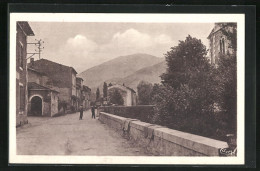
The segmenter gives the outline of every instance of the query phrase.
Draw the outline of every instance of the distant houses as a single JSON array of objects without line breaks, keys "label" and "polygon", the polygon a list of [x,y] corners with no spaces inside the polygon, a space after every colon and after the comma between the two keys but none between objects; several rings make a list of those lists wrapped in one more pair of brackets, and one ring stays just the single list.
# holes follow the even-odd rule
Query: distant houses
[{"label": "distant houses", "polygon": [[84,85],[83,84],[82,97],[83,101],[82,102],[83,108],[86,109],[90,108],[91,104],[91,90],[88,86]]},{"label": "distant houses", "polygon": [[[41,112],[41,115],[52,116],[60,112],[72,112],[77,111],[80,105],[85,105],[85,109],[89,107],[89,105],[86,105],[85,98],[84,96],[90,92],[90,89],[84,89],[83,80],[82,78],[76,77],[77,73],[73,67],[66,66],[46,59],[41,59],[34,62],[33,57],[28,65],[28,73],[30,76],[30,85],[34,85],[29,89],[30,96],[37,97],[41,98],[42,102],[41,101],[42,105],[47,107],[42,107],[42,111],[38,110],[37,113]],[[36,93],[35,89],[36,85],[42,91],[48,92],[47,91],[51,92],[50,98],[45,102],[46,99],[41,95],[43,94]],[[35,108],[36,103],[31,103],[34,101],[30,101],[29,105],[31,109]],[[35,111],[30,110],[30,114],[36,115]],[[65,111],[61,111],[64,107],[65,104]],[[56,94],[58,98],[56,103]],[[55,109],[54,111],[53,106]]]},{"label": "distant houses", "polygon": [[16,36],[16,126],[22,125],[26,123],[28,123],[27,116],[27,108],[28,98],[27,91],[28,87],[27,82],[27,64],[26,60],[27,56],[27,36],[34,36],[34,32],[33,31],[28,23],[29,22],[17,22],[16,25],[16,31],[17,29]]},{"label": "distant houses", "polygon": [[[17,31],[16,36],[16,127],[28,123],[27,115],[40,116],[54,116],[62,112],[72,112],[77,111],[80,105],[83,105],[84,109],[88,109],[90,106],[91,89],[87,86],[83,84],[84,79],[76,77],[77,73],[73,67],[66,66],[46,59],[42,59],[34,61],[34,58],[27,58],[27,36],[34,36],[34,33],[28,22],[17,22],[16,27]],[[29,63],[26,62],[30,59]]]},{"label": "distant houses", "polygon": [[90,100],[91,90],[88,86],[84,85],[83,84],[84,80],[82,78],[78,77],[76,77],[76,94],[77,102],[76,109],[79,109],[79,106],[82,105],[84,110],[85,109],[91,108],[90,107]]},{"label": "distant houses", "polygon": [[112,92],[113,94],[115,90],[118,90],[121,95],[123,98],[124,102],[124,106],[136,106],[136,92],[132,89],[126,86],[118,84],[112,85],[110,84],[108,87],[108,99],[109,99]]}]

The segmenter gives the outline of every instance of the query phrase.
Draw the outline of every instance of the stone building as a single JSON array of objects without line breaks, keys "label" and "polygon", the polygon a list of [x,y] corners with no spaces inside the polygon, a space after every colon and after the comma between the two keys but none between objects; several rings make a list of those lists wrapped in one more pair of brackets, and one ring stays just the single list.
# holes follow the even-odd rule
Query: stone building
[{"label": "stone building", "polygon": [[[52,80],[49,78],[43,73],[31,68],[28,68],[28,115],[47,116],[53,116],[58,113],[58,105],[59,95],[58,91],[57,91],[53,89]],[[31,62],[32,63],[33,62],[33,58],[32,57]]]},{"label": "stone building", "polygon": [[83,84],[83,88],[82,95],[83,100],[82,104],[84,109],[86,109],[90,108],[91,100],[91,90],[88,86],[84,85]]},{"label": "stone building", "polygon": [[76,93],[77,103],[77,107],[76,109],[78,110],[80,105],[83,105],[83,109],[85,110],[89,108],[90,108],[90,100],[91,90],[88,86],[84,85],[83,84],[84,80],[82,78],[78,77],[76,77]]},{"label": "stone building", "polygon": [[56,114],[58,114],[58,96],[59,92],[57,92],[57,91],[41,85],[34,82],[28,82],[28,115],[41,116],[53,116]]},{"label": "stone building", "polygon": [[108,100],[109,98],[109,94],[110,94],[116,90],[117,89],[119,91],[123,98],[124,102],[124,106],[135,106],[136,104],[136,92],[132,89],[123,85],[115,84],[116,85],[109,86],[108,89]]},{"label": "stone building", "polygon": [[76,77],[76,100],[77,98],[76,106],[76,110],[78,110],[80,105],[83,105],[83,101],[84,101],[82,93],[83,89],[83,82],[84,80],[82,78],[78,77]]},{"label": "stone building", "polygon": [[221,54],[228,55],[234,53],[233,49],[231,48],[230,47],[230,43],[231,43],[223,33],[223,28],[220,23],[215,23],[215,25],[208,37],[207,37],[209,41],[210,53],[210,58],[211,64],[216,65],[218,65],[219,58]]},{"label": "stone building", "polygon": [[27,103],[28,99],[27,94],[27,87],[28,89],[27,82],[27,64],[26,60],[27,56],[27,36],[34,36],[34,32],[33,31],[28,23],[29,22],[17,22],[16,27],[16,78],[16,126],[21,125],[25,124],[23,123],[28,123],[27,116]]},{"label": "stone building", "polygon": [[76,92],[76,74],[77,74],[76,70],[72,67],[67,66],[45,59],[39,59],[41,60],[31,61],[29,64],[30,68],[31,68],[45,74],[46,76],[52,80],[47,83],[46,84],[49,89],[50,87],[58,92],[59,92],[59,102],[65,102],[67,107],[68,112],[69,111],[75,111],[77,103]]}]

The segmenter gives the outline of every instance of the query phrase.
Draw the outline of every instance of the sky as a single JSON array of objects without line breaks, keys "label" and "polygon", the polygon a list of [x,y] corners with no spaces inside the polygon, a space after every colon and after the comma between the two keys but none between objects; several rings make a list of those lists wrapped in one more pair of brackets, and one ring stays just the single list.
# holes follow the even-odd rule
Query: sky
[{"label": "sky", "polygon": [[[35,36],[28,37],[28,42],[35,42],[35,39],[42,39],[44,42],[44,48],[41,57],[55,62],[74,67],[78,73],[112,59],[121,56],[129,55],[137,53],[145,53],[163,58],[165,53],[171,49],[169,48],[178,45],[179,40],[184,40],[189,35],[201,39],[204,45],[208,46],[208,42],[207,37],[214,26],[214,23],[130,23],[88,22],[28,22],[34,32]],[[28,45],[28,53],[33,52],[35,47],[32,45]],[[39,57],[36,55],[34,57],[36,61]]]}]

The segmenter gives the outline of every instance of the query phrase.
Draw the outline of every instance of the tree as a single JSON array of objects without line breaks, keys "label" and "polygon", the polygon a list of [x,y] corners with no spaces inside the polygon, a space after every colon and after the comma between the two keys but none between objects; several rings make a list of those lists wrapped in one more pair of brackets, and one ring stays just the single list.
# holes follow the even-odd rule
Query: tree
[{"label": "tree", "polygon": [[214,106],[216,89],[213,68],[210,64],[206,56],[207,52],[205,45],[202,44],[201,40],[194,38],[189,35],[184,41],[179,41],[178,46],[172,47],[170,51],[165,54],[167,65],[166,73],[162,74],[162,85],[154,85],[153,89],[152,98],[153,103],[156,104],[156,114],[153,120],[162,125],[169,126],[174,129],[182,130],[183,131],[210,137],[215,134],[217,124],[214,115]]},{"label": "tree", "polygon": [[119,105],[123,105],[124,103],[123,97],[122,96],[118,90],[116,88],[114,91],[110,92],[109,96],[110,98],[110,103],[116,104]]},{"label": "tree", "polygon": [[[206,57],[207,53],[206,46],[202,44],[201,40],[199,40],[188,35],[188,36],[185,41],[179,41],[179,42],[178,46],[172,47],[170,51],[165,54],[165,56],[167,64],[167,72],[161,75],[162,81],[162,82],[165,86],[166,84],[174,88],[178,88],[182,85],[187,84],[192,84],[191,80],[192,81],[197,81],[191,78],[197,73],[202,72],[206,72],[210,70],[210,65]],[[197,86],[200,86],[200,83],[197,83]]]},{"label": "tree", "polygon": [[96,100],[97,102],[100,98],[100,92],[99,88],[97,88],[96,93]]},{"label": "tree", "polygon": [[107,84],[108,83],[104,82],[103,87],[103,97],[106,98],[107,96],[107,91],[108,89]]},{"label": "tree", "polygon": [[138,104],[143,105],[147,105],[151,104],[151,95],[153,87],[154,86],[150,83],[143,81],[142,81],[138,84],[137,88],[138,96]]}]

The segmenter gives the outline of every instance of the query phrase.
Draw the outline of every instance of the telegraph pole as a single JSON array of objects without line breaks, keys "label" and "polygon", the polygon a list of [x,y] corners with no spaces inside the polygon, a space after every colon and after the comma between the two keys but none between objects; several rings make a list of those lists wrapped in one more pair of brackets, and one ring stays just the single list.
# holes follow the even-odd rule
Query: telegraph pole
[{"label": "telegraph pole", "polygon": [[45,42],[40,39],[40,40],[35,39],[36,42],[34,43],[26,43],[29,44],[34,44],[36,47],[35,52],[31,53],[27,53],[27,54],[31,54],[32,55],[25,59],[28,59],[35,55],[36,54],[40,55],[39,56],[39,60],[40,59],[42,50],[44,49],[43,44]]}]

